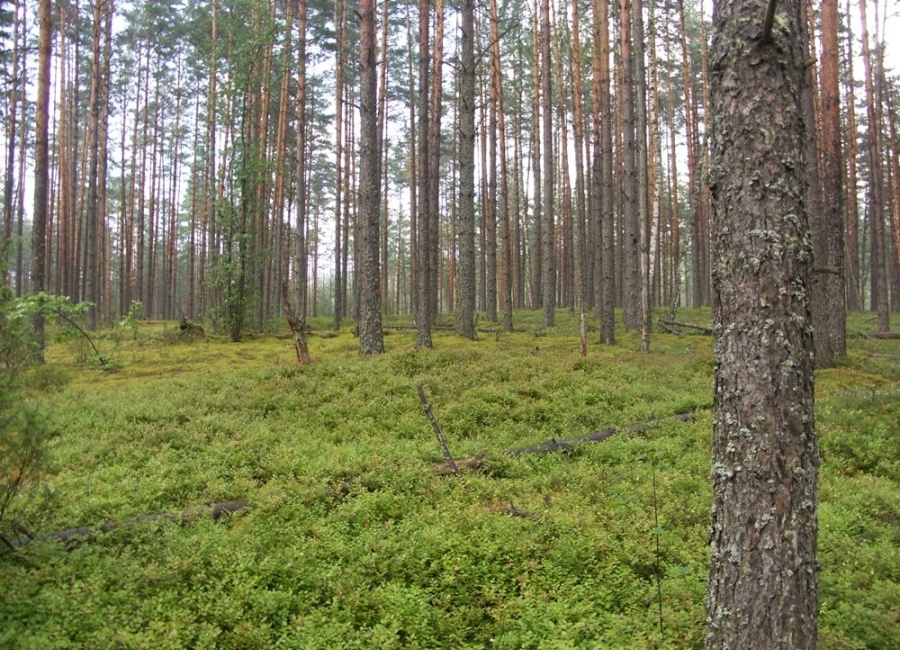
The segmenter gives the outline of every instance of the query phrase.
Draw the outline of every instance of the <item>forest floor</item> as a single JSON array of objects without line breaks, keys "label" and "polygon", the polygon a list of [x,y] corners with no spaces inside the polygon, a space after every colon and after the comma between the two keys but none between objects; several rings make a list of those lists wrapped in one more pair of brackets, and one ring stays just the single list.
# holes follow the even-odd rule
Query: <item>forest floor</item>
[{"label": "forest floor", "polygon": [[[713,361],[711,336],[654,334],[649,355],[639,353],[639,335],[617,330],[618,343],[601,347],[592,331],[586,359],[579,358],[578,318],[559,310],[557,327],[541,331],[537,313],[516,313],[516,333],[481,332],[479,341],[464,341],[445,330],[434,331],[435,350],[417,351],[411,322],[386,318],[386,355],[361,359],[350,326],[333,335],[325,320],[312,320],[311,365],[297,365],[288,329],[231,343],[213,334],[182,340],[176,323],[153,323],[102,332],[98,345],[114,370],[99,370],[68,342],[50,346],[47,364],[28,373],[29,400],[53,427],[46,476],[24,501],[24,519],[37,534],[110,522],[132,522],[86,541],[36,541],[0,555],[0,648],[635,648],[702,647],[709,511]],[[849,353],[834,369],[816,373],[817,424],[821,453],[819,504],[820,648],[897,648],[900,627],[900,341],[869,339],[871,313],[849,317]],[[657,426],[551,455],[502,456],[504,451],[654,420]],[[440,477],[432,471],[444,458],[416,394],[421,384],[455,458],[490,455],[480,470]],[[135,517],[247,498],[249,507],[219,520],[200,515],[184,526],[165,520],[134,522]],[[709,325],[709,310],[680,310],[678,320]],[[665,417],[694,411],[693,422],[665,421]]]}]

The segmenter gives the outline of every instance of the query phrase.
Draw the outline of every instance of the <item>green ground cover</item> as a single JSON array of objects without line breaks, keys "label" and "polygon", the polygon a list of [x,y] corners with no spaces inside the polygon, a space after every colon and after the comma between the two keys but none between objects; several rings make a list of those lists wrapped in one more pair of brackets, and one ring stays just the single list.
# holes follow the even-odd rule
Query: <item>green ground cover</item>
[{"label": "green ground cover", "polygon": [[[704,633],[713,361],[709,336],[655,334],[650,355],[641,355],[639,337],[619,331],[616,346],[590,345],[587,360],[578,357],[577,319],[560,310],[557,327],[540,332],[535,314],[516,314],[516,334],[483,333],[475,343],[436,330],[434,351],[416,351],[414,329],[388,329],[386,355],[363,360],[349,326],[335,336],[323,329],[310,338],[311,366],[297,366],[287,333],[248,337],[238,345],[213,336],[182,342],[174,324],[139,324],[137,332],[106,332],[99,344],[117,371],[101,371],[76,360],[70,347],[59,343],[48,350],[48,364],[26,375],[30,401],[44,412],[54,430],[43,487],[51,501],[31,500],[22,516],[39,533],[248,498],[249,509],[218,522],[203,516],[185,527],[166,522],[134,523],[66,548],[58,542],[35,542],[0,557],[0,648],[600,648],[701,647]],[[848,356],[838,367],[817,374],[817,417],[822,457],[820,479],[820,648],[896,648],[900,642],[900,363],[898,342],[860,338],[873,324],[854,314]],[[422,383],[455,457],[464,458],[695,411],[693,423],[664,423],[641,434],[622,434],[567,454],[497,458],[461,480],[431,474],[443,457],[415,394]],[[709,324],[709,312],[683,310],[679,319]]]}]

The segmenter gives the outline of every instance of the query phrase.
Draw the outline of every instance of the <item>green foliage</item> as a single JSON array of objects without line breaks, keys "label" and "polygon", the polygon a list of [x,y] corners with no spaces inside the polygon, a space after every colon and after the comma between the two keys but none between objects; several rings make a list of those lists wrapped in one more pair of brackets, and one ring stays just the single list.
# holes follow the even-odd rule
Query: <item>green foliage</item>
[{"label": "green foliage", "polygon": [[[313,364],[298,366],[288,334],[247,337],[237,346],[214,336],[178,347],[158,344],[164,325],[142,324],[142,340],[121,343],[121,372],[74,376],[71,349],[53,344],[47,352],[48,365],[61,370],[60,377],[33,380],[49,387],[41,402],[61,433],[53,441],[46,487],[65,497],[33,524],[38,531],[57,530],[248,497],[250,510],[218,523],[205,518],[183,528],[164,521],[130,524],[66,551],[56,542],[38,542],[0,558],[0,647],[251,648],[594,648],[701,647],[704,638],[711,429],[711,342],[709,337],[656,335],[650,355],[639,354],[639,338],[619,331],[616,347],[591,346],[586,361],[578,358],[577,321],[559,312],[556,327],[537,338],[533,314],[516,314],[516,326],[531,330],[469,342],[435,331],[435,351],[414,350],[415,330],[395,329],[385,356],[362,359],[349,327],[332,336],[310,336]],[[820,522],[822,648],[890,647],[900,631],[896,610],[900,572],[896,459],[888,431],[895,430],[897,370],[856,345],[845,366],[819,374],[817,416],[823,453]],[[640,434],[623,433],[566,454],[498,458],[460,480],[434,477],[430,468],[443,459],[414,390],[423,383],[453,454],[460,459],[647,420],[698,407],[697,419],[690,423],[668,422]],[[863,342],[887,353],[894,342]],[[709,316],[693,311],[687,321]]]},{"label": "green foliage", "polygon": [[[22,493],[28,493],[44,471],[44,453],[49,430],[36,410],[26,398],[21,375],[24,367],[34,359],[35,352],[31,328],[31,318],[53,300],[43,295],[16,300],[10,288],[3,281],[0,285],[0,394],[0,539],[8,544],[10,538],[25,530],[20,520],[23,504]],[[0,277],[5,266],[0,263]]]},{"label": "green foliage", "polygon": [[128,313],[118,324],[118,331],[130,331],[132,335],[132,340],[136,341],[138,333],[138,325],[142,317],[143,311],[143,305],[139,302],[135,302],[130,305]]}]

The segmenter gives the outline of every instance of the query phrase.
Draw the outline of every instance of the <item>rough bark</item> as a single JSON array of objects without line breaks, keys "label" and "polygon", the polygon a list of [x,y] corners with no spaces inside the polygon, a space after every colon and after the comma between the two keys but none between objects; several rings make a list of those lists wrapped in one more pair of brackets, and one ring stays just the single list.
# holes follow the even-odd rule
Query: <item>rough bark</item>
[{"label": "rough bark", "polygon": [[461,56],[459,72],[460,78],[459,151],[460,161],[458,238],[459,242],[458,289],[459,305],[455,321],[456,333],[460,336],[471,339],[475,338],[474,318],[476,294],[475,277],[475,99],[474,8],[474,0],[463,0],[461,21]]},{"label": "rough bark", "polygon": [[359,203],[361,228],[359,283],[359,334],[360,354],[367,355],[384,353],[384,347],[381,317],[380,262],[379,248],[380,210],[380,154],[378,147],[376,37],[375,0],[360,0],[359,11],[360,59],[360,131]]},{"label": "rough bark", "polygon": [[782,0],[771,42],[761,39],[764,0],[725,0],[717,4],[714,17],[715,35],[711,52],[712,165],[710,178],[715,236],[714,303],[715,351],[712,552],[707,594],[707,648],[815,648],[817,628],[816,497],[818,454],[814,425],[813,356],[808,295],[811,256],[804,189],[805,128],[801,93],[807,72],[801,30],[802,0]]}]

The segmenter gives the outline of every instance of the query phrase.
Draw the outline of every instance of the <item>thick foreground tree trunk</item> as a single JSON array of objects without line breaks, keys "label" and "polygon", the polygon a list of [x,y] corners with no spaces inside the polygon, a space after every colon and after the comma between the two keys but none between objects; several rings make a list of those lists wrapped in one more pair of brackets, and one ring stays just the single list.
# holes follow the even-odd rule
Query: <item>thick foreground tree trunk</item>
[{"label": "thick foreground tree trunk", "polygon": [[712,552],[707,595],[707,648],[815,648],[817,631],[816,500],[818,453],[814,427],[813,346],[809,307],[811,249],[804,201],[805,129],[801,98],[807,78],[800,25],[804,15],[801,0],[782,0],[769,39],[763,29],[768,0],[721,0],[716,6],[710,82],[713,140],[710,176],[716,254],[714,274],[715,376],[713,469]]}]

